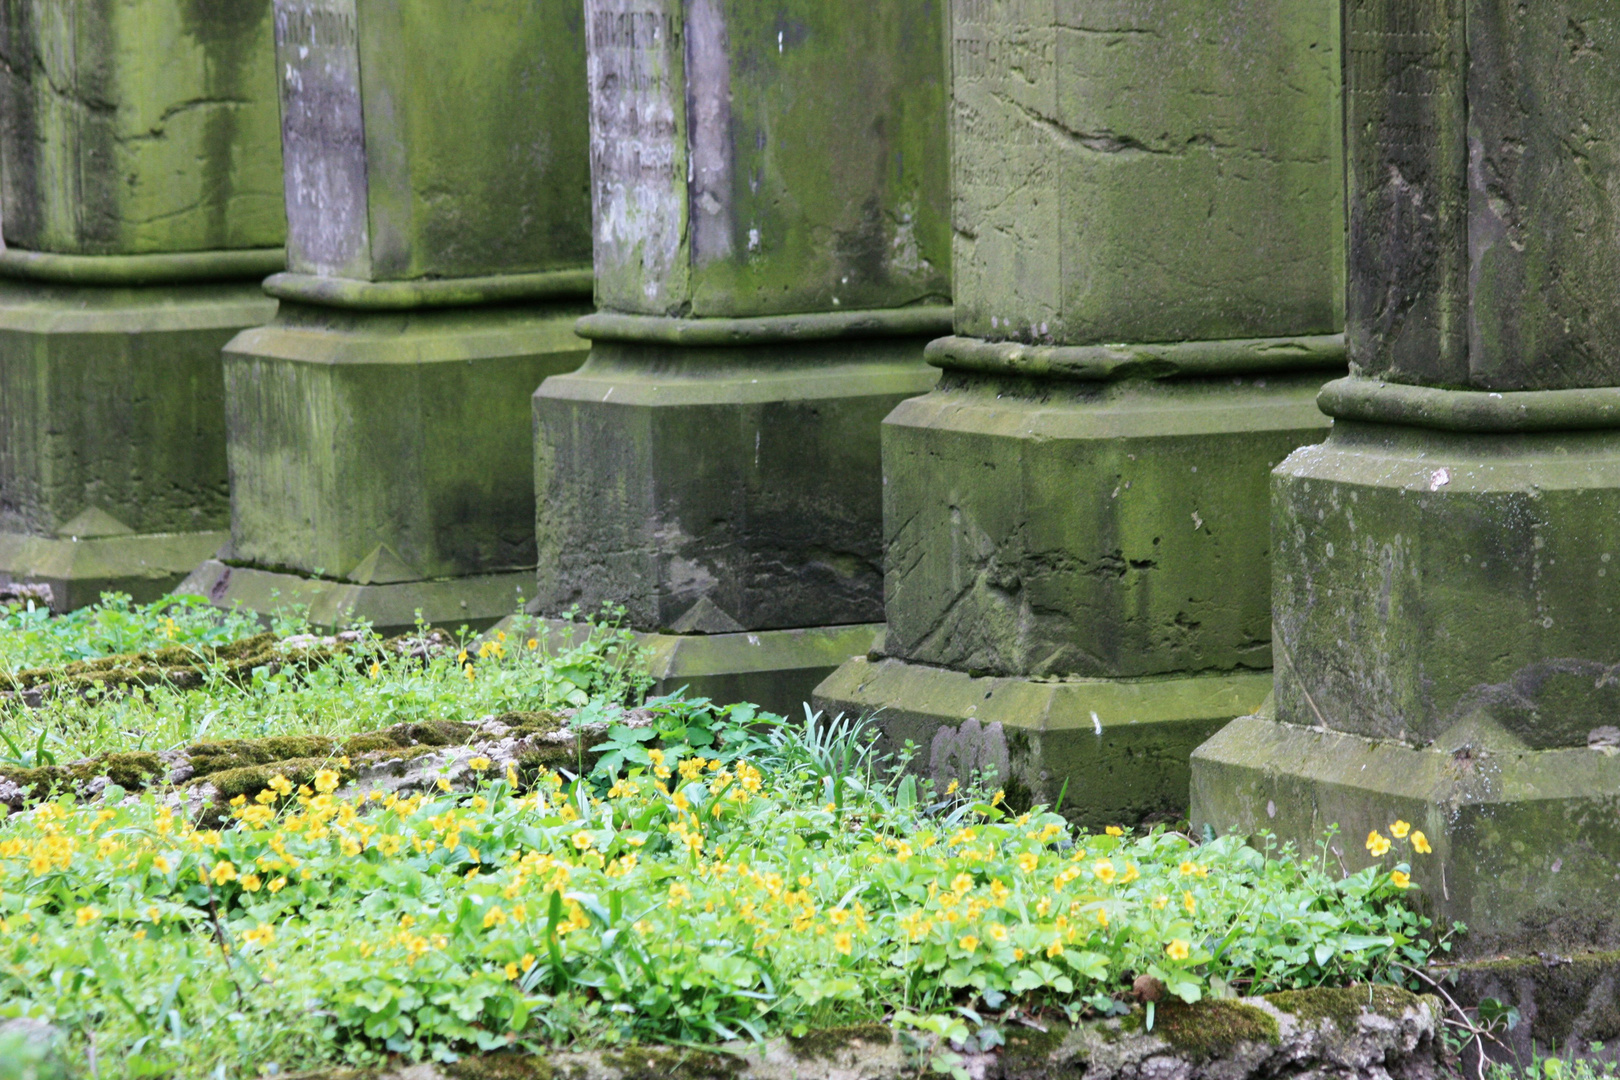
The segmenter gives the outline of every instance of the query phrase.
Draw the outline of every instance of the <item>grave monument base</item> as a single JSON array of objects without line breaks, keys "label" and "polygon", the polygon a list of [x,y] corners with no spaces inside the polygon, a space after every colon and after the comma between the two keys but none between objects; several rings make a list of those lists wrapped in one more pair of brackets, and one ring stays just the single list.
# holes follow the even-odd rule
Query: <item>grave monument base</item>
[{"label": "grave monument base", "polygon": [[894,752],[908,740],[920,749],[912,766],[942,786],[973,771],[994,769],[1014,805],[1055,804],[1062,793],[1061,812],[1078,826],[1094,829],[1149,820],[1175,820],[1185,811],[1189,756],[1193,749],[1235,716],[1254,710],[1271,690],[1271,672],[1257,671],[1133,679],[1041,679],[982,676],[888,658],[863,656],[849,660],[814,690],[813,707],[830,716],[876,714],[884,749]]},{"label": "grave monument base", "polygon": [[535,548],[529,397],[540,381],[579,366],[587,350],[572,328],[585,307],[588,270],[484,278],[372,283],[277,274],[265,287],[284,302],[274,322],[239,335],[225,350],[225,374],[232,489],[232,541],[229,558],[204,565],[184,586],[224,607],[239,606],[264,616],[290,604],[308,608],[313,622],[325,626],[364,617],[386,632],[412,626],[418,613],[434,624],[483,628],[521,608],[533,594]]},{"label": "grave monument base", "polygon": [[220,350],[241,329],[268,321],[277,309],[257,281],[283,265],[281,250],[215,251],[167,255],[79,256],[11,249],[0,252],[0,502],[0,580],[50,585],[54,610],[65,611],[95,603],[103,591],[122,591],[141,603],[159,598],[225,542],[229,513]]}]

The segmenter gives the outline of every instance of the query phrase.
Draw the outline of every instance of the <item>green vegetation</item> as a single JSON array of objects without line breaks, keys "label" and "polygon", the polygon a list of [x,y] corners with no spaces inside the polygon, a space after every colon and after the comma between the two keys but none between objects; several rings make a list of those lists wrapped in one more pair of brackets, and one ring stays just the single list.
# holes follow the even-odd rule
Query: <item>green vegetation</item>
[{"label": "green vegetation", "polygon": [[[644,687],[628,637],[597,626],[563,649],[516,629],[481,643],[401,651],[363,633],[333,646],[327,663],[226,677],[209,667],[200,687],[56,688],[37,709],[12,700],[3,718],[20,744],[44,727],[62,749],[137,757],[131,745],[182,755],[198,775],[177,781],[152,768],[117,776],[65,758],[33,767],[102,771],[114,783],[75,796],[59,774],[0,827],[0,1024],[20,1018],[50,1026],[2,1035],[38,1050],[44,1030],[68,1061],[118,1061],[121,1076],[257,1076],[269,1071],[577,1045],[693,1044],[877,1023],[968,1034],[982,1046],[999,1045],[997,1015],[1049,1015],[1054,1022],[1127,1012],[1144,976],[1161,988],[1160,1022],[1174,1028],[1180,1003],[1326,984],[1399,982],[1397,963],[1422,963],[1438,942],[1405,901],[1408,866],[1391,862],[1342,879],[1291,852],[1225,838],[1202,844],[1173,831],[1081,833],[1045,807],[1018,813],[975,784],[939,792],[876,755],[860,722],[790,724],[747,707],[666,698],[638,705]],[[389,788],[367,777],[365,755],[407,755],[424,746],[438,753],[425,771]],[[551,758],[525,757],[523,738],[571,734]],[[207,815],[186,799],[203,778],[221,791]],[[1249,1038],[1252,1017],[1238,1011],[1227,1034]]]}]

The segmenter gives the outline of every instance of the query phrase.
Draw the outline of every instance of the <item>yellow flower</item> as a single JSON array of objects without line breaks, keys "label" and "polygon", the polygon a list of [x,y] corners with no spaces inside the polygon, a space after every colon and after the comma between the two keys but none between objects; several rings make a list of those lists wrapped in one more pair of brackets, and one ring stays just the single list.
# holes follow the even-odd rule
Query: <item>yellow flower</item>
[{"label": "yellow flower", "polygon": [[1110,860],[1098,860],[1092,867],[1095,877],[1105,884],[1110,884],[1116,879],[1117,871]]},{"label": "yellow flower", "polygon": [[1164,910],[1169,901],[1169,897],[1165,895],[1157,895],[1151,903],[1151,907],[1155,910]]},{"label": "yellow flower", "polygon": [[229,801],[229,805],[234,808],[244,806],[247,800],[245,794],[238,794]]},{"label": "yellow flower", "polygon": [[475,672],[473,666],[469,663],[464,666],[463,672],[468,682],[470,683],[475,681]]},{"label": "yellow flower", "polygon": [[1183,893],[1182,905],[1187,914],[1191,915],[1196,913],[1197,907],[1197,900],[1189,890]]},{"label": "yellow flower", "polygon": [[538,649],[539,643],[537,638],[530,638],[526,644],[528,649],[532,651]]},{"label": "yellow flower", "polygon": [[590,849],[594,843],[594,838],[587,832],[582,830],[575,833],[571,839],[574,847],[578,850],[583,852]]},{"label": "yellow flower", "polygon": [[77,926],[82,927],[86,926],[95,921],[101,917],[101,912],[96,907],[85,906],[77,909],[75,918]]},{"label": "yellow flower", "polygon": [[1140,875],[1139,871],[1135,864],[1128,864],[1124,874],[1120,879],[1120,884],[1128,884],[1139,879]]},{"label": "yellow flower", "polygon": [[512,981],[517,979],[520,973],[518,964],[515,962],[508,962],[504,968],[504,973],[507,980]]},{"label": "yellow flower", "polygon": [[286,876],[279,876],[268,884],[267,888],[271,894],[275,894],[282,890],[288,883]]},{"label": "yellow flower", "polygon": [[1005,798],[1005,794],[1004,790],[999,790],[992,795],[991,804],[993,806],[999,805]]},{"label": "yellow flower", "polygon": [[836,951],[844,955],[848,955],[852,952],[853,938],[850,932],[845,931],[835,935],[833,944]]},{"label": "yellow flower", "polygon": [[948,785],[945,793],[947,796],[955,794],[959,787],[959,781],[956,779],[952,779]]},{"label": "yellow flower", "polygon": [[1019,856],[1017,862],[1020,869],[1025,873],[1032,873],[1037,869],[1039,862],[1038,856],[1033,853],[1026,852]]},{"label": "yellow flower", "polygon": [[1117,826],[1109,826],[1105,828],[1106,835],[1117,838],[1124,836],[1124,830]]},{"label": "yellow flower", "polygon": [[222,885],[237,878],[237,871],[234,865],[227,860],[220,860],[214,867],[210,875],[215,885]]},{"label": "yellow flower", "polygon": [[468,766],[475,771],[483,772],[489,770],[492,764],[489,758],[482,756],[472,758],[468,762]]},{"label": "yellow flower", "polygon": [[322,769],[315,774],[314,786],[317,791],[323,794],[333,792],[339,785],[339,777],[336,771],[329,769]]},{"label": "yellow flower", "polygon": [[959,873],[952,881],[952,890],[959,895],[965,894],[973,888],[974,882],[973,878],[965,873]]},{"label": "yellow flower", "polygon": [[1054,938],[1050,943],[1045,951],[1047,958],[1056,958],[1062,956],[1065,950],[1062,941]]},{"label": "yellow flower", "polygon": [[996,943],[1002,943],[1006,941],[1008,936],[1008,932],[1006,927],[1000,924],[991,924],[989,928],[989,935]]},{"label": "yellow flower", "polygon": [[1421,831],[1413,831],[1410,836],[1410,841],[1415,851],[1422,854],[1427,854],[1432,853],[1432,848],[1425,834]]},{"label": "yellow flower", "polygon": [[1173,960],[1181,961],[1187,959],[1190,953],[1189,943],[1180,939],[1174,939],[1166,947],[1166,953]]},{"label": "yellow flower", "polygon": [[959,947],[965,951],[972,952],[976,950],[980,942],[976,936],[970,935],[966,935],[959,938],[958,943]]},{"label": "yellow flower", "polygon": [[1196,868],[1194,863],[1190,861],[1182,861],[1179,866],[1179,873],[1184,876],[1189,876],[1193,874]]},{"label": "yellow flower", "polygon": [[1398,870],[1391,873],[1391,883],[1396,887],[1403,890],[1408,888],[1411,883],[1409,875],[1406,873]]},{"label": "yellow flower", "polygon": [[374,679],[378,677],[380,673],[380,664],[374,661],[370,666],[368,676],[369,674],[369,678]]},{"label": "yellow flower", "polygon": [[486,914],[483,920],[483,925],[486,930],[506,923],[508,919],[507,913],[498,905],[492,907]]},{"label": "yellow flower", "polygon": [[270,944],[274,937],[274,928],[268,923],[243,932],[243,939],[252,944],[263,946]]},{"label": "yellow flower", "polygon": [[270,779],[268,783],[268,787],[281,797],[289,796],[293,790],[293,786],[287,778],[278,774]]},{"label": "yellow flower", "polygon": [[1096,916],[1099,926],[1105,929],[1109,926],[1109,917],[1105,908],[1098,908],[1096,911]]},{"label": "yellow flower", "polygon": [[676,883],[669,886],[667,905],[672,908],[678,908],[683,901],[690,900],[692,896],[689,888],[685,884]]},{"label": "yellow flower", "polygon": [[251,893],[258,891],[262,884],[262,879],[256,874],[249,873],[241,878],[241,885],[244,890]]},{"label": "yellow flower", "polygon": [[1381,857],[1390,849],[1391,842],[1376,830],[1372,830],[1368,835],[1365,846],[1368,851],[1375,857]]},{"label": "yellow flower", "polygon": [[530,969],[536,964],[536,957],[531,953],[525,953],[520,962],[524,972]]},{"label": "yellow flower", "polygon": [[1399,819],[1390,826],[1391,834],[1398,839],[1403,839],[1407,837],[1411,827],[1407,822]]},{"label": "yellow flower", "polygon": [[170,872],[171,866],[168,860],[162,854],[154,857],[152,865],[157,872],[165,875]]}]

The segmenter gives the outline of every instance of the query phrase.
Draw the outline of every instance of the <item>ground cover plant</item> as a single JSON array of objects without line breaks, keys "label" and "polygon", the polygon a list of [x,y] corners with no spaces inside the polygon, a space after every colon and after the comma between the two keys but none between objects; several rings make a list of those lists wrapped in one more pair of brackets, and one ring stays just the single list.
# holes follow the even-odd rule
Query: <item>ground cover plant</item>
[{"label": "ground cover plant", "polygon": [[201,736],[370,732],[389,725],[468,723],[515,708],[539,710],[592,739],[591,752],[549,767],[463,756],[408,791],[365,788],[340,738],[296,776],[273,773],[198,818],[180,788],[51,795],[0,823],[0,1018],[49,1025],[82,1075],[250,1077],[314,1066],[633,1042],[703,1044],[875,1020],[991,1048],[1014,1018],[1121,1014],[1142,999],[1183,1000],[1359,982],[1396,982],[1442,943],[1408,902],[1407,859],[1421,857],[1428,842],[1400,821],[1367,840],[1382,864],[1345,878],[1321,859],[1227,837],[1206,842],[1173,831],[1078,833],[1049,808],[1016,811],[978,783],[937,790],[874,755],[859,722],[788,723],[739,707],[669,698],[636,707],[644,686],[627,637],[599,626],[562,648],[529,626],[422,655],[387,651],[364,633],[327,665],[103,694],[61,693],[34,709],[12,701],[2,715],[19,740],[47,727],[63,752],[86,755],[138,743],[172,750]]},{"label": "ground cover plant", "polygon": [[533,620],[519,620],[497,637],[475,644],[468,635],[443,634],[443,647],[399,650],[362,627],[343,642],[310,634],[302,621],[290,615],[277,620],[283,643],[313,653],[338,643],[341,657],[319,665],[267,663],[243,673],[209,661],[206,652],[262,633],[258,623],[179,599],[171,606],[132,607],[115,596],[98,607],[61,618],[19,606],[3,616],[25,627],[22,642],[0,629],[1,691],[13,690],[18,673],[107,656],[184,648],[197,653],[203,676],[199,681],[102,690],[72,686],[24,707],[21,701],[0,705],[0,765],[59,763],[109,753],[171,750],[204,740],[290,736],[345,736],[399,724],[468,719],[514,711],[581,707],[592,701],[624,701],[645,690],[633,637],[607,620],[581,624],[578,634],[562,642]]}]

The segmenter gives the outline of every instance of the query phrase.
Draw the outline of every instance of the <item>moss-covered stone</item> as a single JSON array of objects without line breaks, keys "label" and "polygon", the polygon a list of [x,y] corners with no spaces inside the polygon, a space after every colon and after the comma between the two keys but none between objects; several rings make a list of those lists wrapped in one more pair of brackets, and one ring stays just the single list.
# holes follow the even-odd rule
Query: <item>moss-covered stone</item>
[{"label": "moss-covered stone", "polygon": [[789,1037],[789,1044],[795,1053],[802,1058],[832,1059],[843,1050],[854,1049],[859,1050],[862,1045],[889,1046],[894,1040],[893,1029],[881,1022],[812,1030],[801,1036]]},{"label": "moss-covered stone", "polygon": [[1319,987],[1273,993],[1265,996],[1265,1000],[1280,1010],[1291,1014],[1308,1023],[1326,1019],[1332,1021],[1342,1035],[1354,1034],[1359,1018],[1368,1012],[1382,1016],[1398,1015],[1405,1009],[1420,1004],[1419,996],[1403,988],[1386,985],[1365,985],[1346,987]]},{"label": "moss-covered stone", "polygon": [[620,1080],[731,1080],[744,1070],[741,1062],[729,1055],[692,1050],[654,1047],[633,1047],[602,1054],[602,1062],[620,1071]]},{"label": "moss-covered stone", "polygon": [[[1256,1005],[1229,999],[1207,999],[1190,1006],[1175,1000],[1161,1002],[1156,1006],[1153,1032],[1196,1062],[1203,1062],[1228,1052],[1242,1043],[1280,1043],[1280,1029],[1277,1019]],[[1144,1022],[1138,1014],[1133,1017],[1138,1025]]]}]

